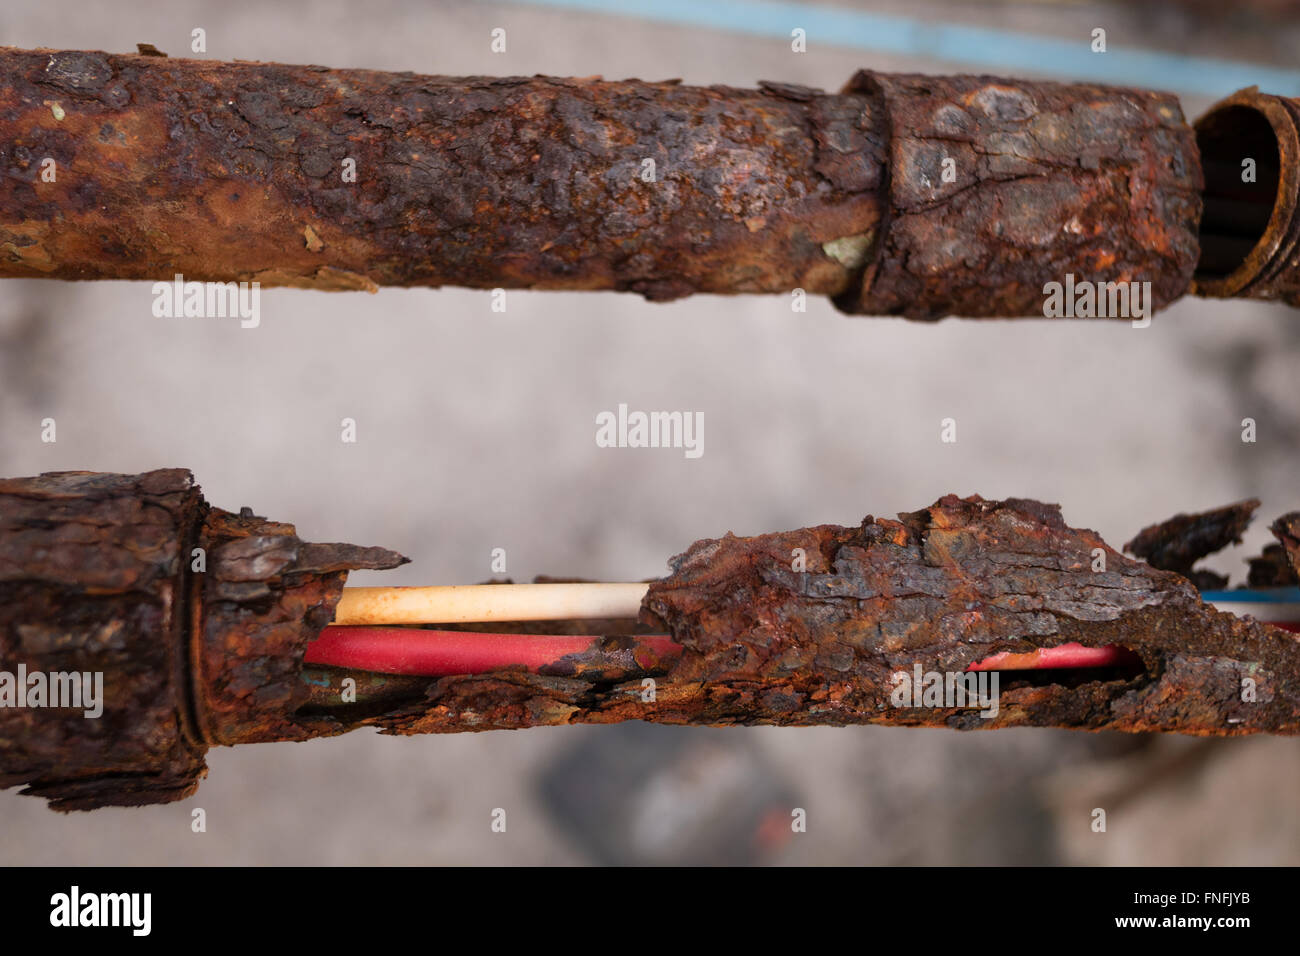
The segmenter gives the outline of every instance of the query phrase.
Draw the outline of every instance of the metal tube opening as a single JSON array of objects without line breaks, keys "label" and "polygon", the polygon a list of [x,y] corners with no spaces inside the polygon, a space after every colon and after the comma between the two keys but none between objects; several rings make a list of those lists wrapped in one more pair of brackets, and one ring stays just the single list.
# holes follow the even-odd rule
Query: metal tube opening
[{"label": "metal tube opening", "polygon": [[1265,235],[1277,200],[1279,176],[1279,152],[1277,138],[1269,121],[1262,113],[1248,106],[1232,106],[1209,115],[1197,129],[1197,140],[1205,176],[1204,207],[1200,228],[1201,255],[1196,272],[1197,279],[1203,280],[1227,277],[1240,268]]},{"label": "metal tube opening", "polygon": [[1196,293],[1209,296],[1251,295],[1251,290],[1269,283],[1294,244],[1297,173],[1295,168],[1297,131],[1296,119],[1283,101],[1253,90],[1242,91],[1217,105],[1196,124],[1197,143],[1205,180],[1203,211],[1199,231],[1200,257],[1194,276]]}]

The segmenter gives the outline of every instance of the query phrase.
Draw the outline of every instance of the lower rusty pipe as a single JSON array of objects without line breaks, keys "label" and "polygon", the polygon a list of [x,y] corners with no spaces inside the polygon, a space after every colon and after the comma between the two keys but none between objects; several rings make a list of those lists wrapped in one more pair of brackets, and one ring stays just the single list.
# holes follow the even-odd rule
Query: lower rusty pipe
[{"label": "lower rusty pipe", "polygon": [[[822,526],[775,534],[698,542],[671,562],[671,574],[650,583],[638,620],[522,623],[515,632],[594,636],[586,649],[555,641],[556,660],[461,674],[376,673],[332,666],[330,653],[307,653],[332,620],[349,569],[394,567],[406,560],[389,550],[301,542],[292,526],[208,507],[187,471],[172,469],[135,476],[73,472],[0,482],[0,787],[19,786],[64,810],[166,802],[190,795],[206,771],[204,756],[210,746],[309,739],[369,726],[397,735],[639,720],[676,724],[897,725],[966,729],[1037,726],[1218,735],[1300,732],[1300,638],[1280,628],[1213,610],[1184,576],[1121,555],[1090,531],[1066,527],[1056,507],[1031,501],[947,497],[920,511],[849,527]],[[1225,539],[1237,525],[1214,514],[1142,533],[1141,546],[1180,561]],[[15,682],[14,675],[101,674],[101,714],[55,708]],[[999,677],[991,699],[931,697],[932,684]],[[1115,665],[1056,672],[1041,669],[1066,659]],[[1295,523],[1290,515],[1279,524],[1283,541]]]}]

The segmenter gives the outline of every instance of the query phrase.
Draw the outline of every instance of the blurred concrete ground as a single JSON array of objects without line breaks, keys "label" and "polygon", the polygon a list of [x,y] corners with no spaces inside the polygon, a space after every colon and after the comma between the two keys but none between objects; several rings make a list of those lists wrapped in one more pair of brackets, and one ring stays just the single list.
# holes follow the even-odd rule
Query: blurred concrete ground
[{"label": "blurred concrete ground", "polygon": [[[506,314],[491,313],[486,293],[387,289],[376,295],[265,291],[262,328],[243,331],[230,321],[153,319],[148,283],[71,284],[11,281],[0,284],[0,472],[9,477],[59,469],[138,470],[190,466],[213,503],[295,522],[304,538],[390,545],[414,559],[398,572],[360,576],[352,583],[461,583],[488,578],[491,548],[504,547],[516,581],[541,573],[624,579],[662,574],[666,560],[699,537],[778,530],[921,508],[946,492],[1059,500],[1070,523],[1096,528],[1116,547],[1148,522],[1257,494],[1265,505],[1245,544],[1212,563],[1240,579],[1274,515],[1300,506],[1294,478],[1300,317],[1265,305],[1183,302],[1140,331],[1123,324],[947,321],[937,326],[841,316],[820,300],[793,316],[785,298],[699,298],[655,306],[631,296],[510,293]],[[664,730],[697,739],[713,753],[670,779],[681,799],[715,799],[718,817],[680,825],[725,828],[730,783],[710,784],[732,747],[746,772],[807,810],[808,831],[771,843],[757,858],[784,863],[1300,863],[1300,751],[1293,740],[1192,741],[1029,731],[970,734],[873,728]],[[563,728],[404,740],[374,735],[213,751],[210,776],[194,799],[173,806],[61,816],[14,792],[0,794],[0,863],[452,864],[589,862],[597,828],[616,831],[635,787],[666,787],[655,748],[631,728]],[[955,72],[953,63],[846,52],[811,36],[807,54],[792,55],[787,42],[500,3],[135,2],[128,8],[49,1],[3,9],[0,43],[129,51],[141,40],[180,56],[195,25],[208,30],[208,56],[448,73],[610,75],[748,86],[766,77],[835,89],[859,67]],[[915,2],[856,6],[1073,37],[1102,22],[1128,43],[1227,57],[1277,60],[1298,33],[1234,16],[1208,31],[1170,5]],[[672,451],[597,449],[593,416],[618,404],[705,412],[705,456],[694,461]],[[542,783],[577,758],[599,780],[609,747],[629,753],[629,792],[563,823]],[[357,419],[359,443],[339,443],[339,419]],[[489,30],[507,28],[508,54],[489,53]],[[940,444],[939,421],[958,418],[958,443]],[[1258,420],[1259,443],[1240,443],[1240,420]],[[1109,808],[1107,833],[1089,831],[1094,806]],[[40,442],[40,420],[57,418],[58,443]],[[207,810],[208,833],[190,832],[191,809]],[[490,831],[493,809],[507,809],[507,833]],[[1190,117],[1209,101],[1184,99]]]}]

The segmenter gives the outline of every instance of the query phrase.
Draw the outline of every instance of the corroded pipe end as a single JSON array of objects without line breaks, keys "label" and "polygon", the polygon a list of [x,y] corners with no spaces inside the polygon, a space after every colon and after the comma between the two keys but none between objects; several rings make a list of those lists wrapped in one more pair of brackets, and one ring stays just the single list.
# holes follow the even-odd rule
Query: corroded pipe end
[{"label": "corroded pipe end", "polygon": [[1300,216],[1296,215],[1300,190],[1300,101],[1261,93],[1254,87],[1239,91],[1211,108],[1195,125],[1198,146],[1205,175],[1205,208],[1200,227],[1201,256],[1194,276],[1193,293],[1203,296],[1278,299],[1300,306]]},{"label": "corroded pipe end", "polygon": [[[170,802],[191,795],[205,771],[205,745],[196,735],[187,698],[188,674],[181,642],[188,613],[184,573],[196,526],[203,520],[205,505],[189,471],[169,468],[138,475],[67,472],[0,481],[0,672],[26,676],[20,702],[14,693],[0,707],[0,788],[24,785],[23,792],[47,798],[54,809],[71,810]],[[37,688],[63,686],[66,692],[34,697],[26,691],[34,683]]]},{"label": "corroded pipe end", "polygon": [[[205,755],[210,745],[303,737],[341,732],[327,717],[297,719],[296,712],[311,690],[298,679],[305,648],[330,621],[349,569],[394,567],[407,559],[386,549],[301,542],[292,526],[210,508],[186,469],[165,469],[138,475],[69,472],[0,481],[0,789],[21,785],[59,811],[166,803],[190,796],[206,772]],[[19,702],[15,674],[24,678]]]},{"label": "corroded pipe end", "polygon": [[310,697],[310,687],[299,679],[307,647],[332,620],[349,571],[359,569],[386,570],[407,562],[406,558],[388,549],[302,542],[293,526],[246,513],[234,514],[212,508],[199,536],[208,553],[206,572],[193,578],[195,616],[190,631],[196,719],[203,740],[210,744],[229,745],[277,740],[299,740],[343,732],[336,722],[325,718],[299,717],[298,711]]}]

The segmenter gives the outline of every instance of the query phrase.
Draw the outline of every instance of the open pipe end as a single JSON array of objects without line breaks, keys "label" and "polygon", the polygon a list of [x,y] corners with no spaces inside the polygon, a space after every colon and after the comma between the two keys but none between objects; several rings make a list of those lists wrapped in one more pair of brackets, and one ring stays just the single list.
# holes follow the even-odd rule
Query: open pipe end
[{"label": "open pipe end", "polygon": [[1213,106],[1196,124],[1197,142],[1205,179],[1204,208],[1200,225],[1200,258],[1194,274],[1193,292],[1202,296],[1225,297],[1262,293],[1264,298],[1297,244],[1297,190],[1300,185],[1300,139],[1296,111],[1286,100],[1248,88]]}]

